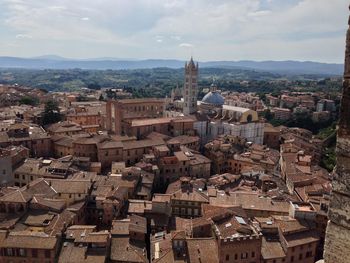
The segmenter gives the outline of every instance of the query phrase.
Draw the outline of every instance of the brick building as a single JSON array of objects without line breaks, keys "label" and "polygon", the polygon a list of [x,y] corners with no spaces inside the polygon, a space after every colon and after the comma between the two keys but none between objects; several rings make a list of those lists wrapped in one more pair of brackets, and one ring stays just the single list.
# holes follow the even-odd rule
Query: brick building
[{"label": "brick building", "polygon": [[154,118],[163,117],[164,107],[164,101],[161,99],[127,99],[123,100],[108,101],[106,107],[106,129],[111,132],[120,135],[126,134],[127,130],[126,125],[133,120],[137,119]]},{"label": "brick building", "polygon": [[45,132],[43,128],[37,125],[31,124],[18,123],[14,123],[5,128],[5,130],[0,132],[0,147],[6,147],[12,145],[17,146],[21,145],[29,149],[30,156],[37,156],[46,157],[52,155],[52,146],[50,136]]},{"label": "brick building", "polygon": [[182,117],[176,117],[170,118],[162,117],[164,118],[141,119],[133,120],[125,125],[126,129],[125,133],[129,136],[134,136],[139,139],[144,138],[152,132],[157,132],[165,135],[174,136],[178,136],[188,134],[193,134],[194,132],[193,126],[194,120],[190,118]]}]

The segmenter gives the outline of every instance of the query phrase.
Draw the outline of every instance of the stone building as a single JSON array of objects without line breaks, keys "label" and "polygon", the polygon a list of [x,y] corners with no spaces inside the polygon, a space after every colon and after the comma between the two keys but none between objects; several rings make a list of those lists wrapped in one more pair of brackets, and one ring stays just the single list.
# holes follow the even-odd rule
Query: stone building
[{"label": "stone building", "polygon": [[17,146],[21,145],[29,149],[30,156],[37,156],[46,157],[52,155],[52,148],[50,136],[45,132],[43,128],[37,125],[31,124],[19,123],[11,124],[2,131],[0,133],[0,147],[6,147],[12,145]]},{"label": "stone building", "polygon": [[183,177],[181,180],[181,184],[180,188],[172,192],[172,189],[168,189],[166,194],[171,194],[171,198],[172,214],[175,216],[183,217],[187,218],[198,217],[202,215],[202,208],[203,204],[208,204],[209,200],[208,196],[199,191],[200,190],[195,189],[188,178]]},{"label": "stone building", "polygon": [[0,234],[2,238],[1,247],[1,251],[0,262],[12,262],[16,263],[25,262],[54,262],[59,250],[59,241],[56,237],[47,235],[46,233],[34,231],[23,231],[15,232],[15,231],[8,233],[3,230]]},{"label": "stone building", "polygon": [[328,212],[329,220],[326,233],[324,256],[325,263],[337,262],[342,263],[350,262],[350,189],[350,107],[350,27],[347,32],[346,43],[345,63],[343,87],[343,95],[341,103],[340,117],[337,142],[337,165],[334,174],[332,186],[332,190],[330,204]]},{"label": "stone building", "polygon": [[267,146],[275,149],[279,149],[280,141],[280,129],[277,127],[275,127],[268,123],[266,123],[264,127],[264,137],[263,144]]},{"label": "stone building", "polygon": [[105,102],[99,102],[101,101],[96,102],[95,101],[91,102],[81,102],[71,103],[71,107],[69,111],[65,116],[68,121],[71,121],[79,124],[83,126],[91,126],[104,127],[105,114],[106,108]]},{"label": "stone building", "polygon": [[290,109],[284,108],[280,108],[276,107],[272,109],[272,113],[274,114],[274,118],[277,120],[284,120],[282,121],[289,120],[291,117],[292,113]]},{"label": "stone building", "polygon": [[257,112],[246,108],[236,107],[227,105],[223,105],[221,110],[217,112],[217,114],[209,123],[209,130],[210,138],[214,139],[218,136],[223,134],[226,135],[230,135],[239,136],[245,138],[249,141],[254,143],[261,144],[263,143],[264,123],[259,120]]},{"label": "stone building", "polygon": [[108,101],[106,107],[106,129],[110,132],[118,135],[122,135],[126,133],[126,124],[133,120],[137,119],[154,118],[163,117],[164,107],[164,99],[148,99],[144,98],[142,99],[132,99],[118,100]]},{"label": "stone building", "polygon": [[12,185],[13,183],[13,170],[21,164],[25,159],[29,157],[29,150],[26,148],[22,146],[10,146],[6,148],[0,148],[0,186],[8,185]]},{"label": "stone building", "polygon": [[194,133],[193,125],[194,121],[193,119],[186,117],[175,117],[169,118],[164,117],[160,118],[144,119],[137,120],[133,120],[126,125],[126,134],[129,136],[134,136],[139,139],[144,138],[152,132],[157,132],[166,135],[173,136],[177,136],[184,135],[188,133]]}]

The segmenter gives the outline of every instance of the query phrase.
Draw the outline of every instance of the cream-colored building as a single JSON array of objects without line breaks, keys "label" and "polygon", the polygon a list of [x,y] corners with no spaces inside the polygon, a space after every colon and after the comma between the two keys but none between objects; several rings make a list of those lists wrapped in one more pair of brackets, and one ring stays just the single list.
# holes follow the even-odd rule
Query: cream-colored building
[{"label": "cream-colored building", "polygon": [[209,124],[209,133],[211,138],[216,138],[217,136],[222,134],[238,136],[246,139],[251,142],[259,144],[263,144],[264,123],[259,121],[257,112],[246,108],[236,107],[235,106],[223,105],[222,109]]}]

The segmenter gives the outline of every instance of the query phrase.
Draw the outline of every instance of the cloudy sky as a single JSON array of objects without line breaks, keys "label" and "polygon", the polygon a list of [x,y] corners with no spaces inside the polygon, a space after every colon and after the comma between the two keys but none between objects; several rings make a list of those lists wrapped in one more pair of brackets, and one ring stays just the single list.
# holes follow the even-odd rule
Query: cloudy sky
[{"label": "cloudy sky", "polygon": [[93,0],[0,0],[0,55],[28,57],[53,54],[71,58],[90,58],[103,57],[126,58],[165,58],[186,59],[191,55],[199,61],[217,60],[308,60],[326,62],[342,62],[344,55],[344,44],[348,18],[348,0]]}]

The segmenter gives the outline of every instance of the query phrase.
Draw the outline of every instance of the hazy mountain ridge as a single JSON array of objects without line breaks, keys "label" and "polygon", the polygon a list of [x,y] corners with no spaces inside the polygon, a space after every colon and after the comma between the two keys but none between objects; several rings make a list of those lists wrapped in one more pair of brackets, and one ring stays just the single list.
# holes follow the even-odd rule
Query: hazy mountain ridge
[{"label": "hazy mountain ridge", "polygon": [[[174,68],[183,68],[185,61],[170,59],[147,59],[143,60],[103,58],[87,59],[73,59],[65,58],[53,55],[47,55],[33,58],[7,57],[4,56],[0,57],[0,68],[16,68],[39,69],[70,69],[75,68],[97,70],[105,70],[110,69],[114,70],[129,69],[146,69],[163,67]],[[336,75],[343,75],[343,64],[313,62],[309,61],[304,62],[296,61],[247,61],[217,61],[199,62],[200,67],[231,68],[251,69],[289,74],[313,74]]]}]

